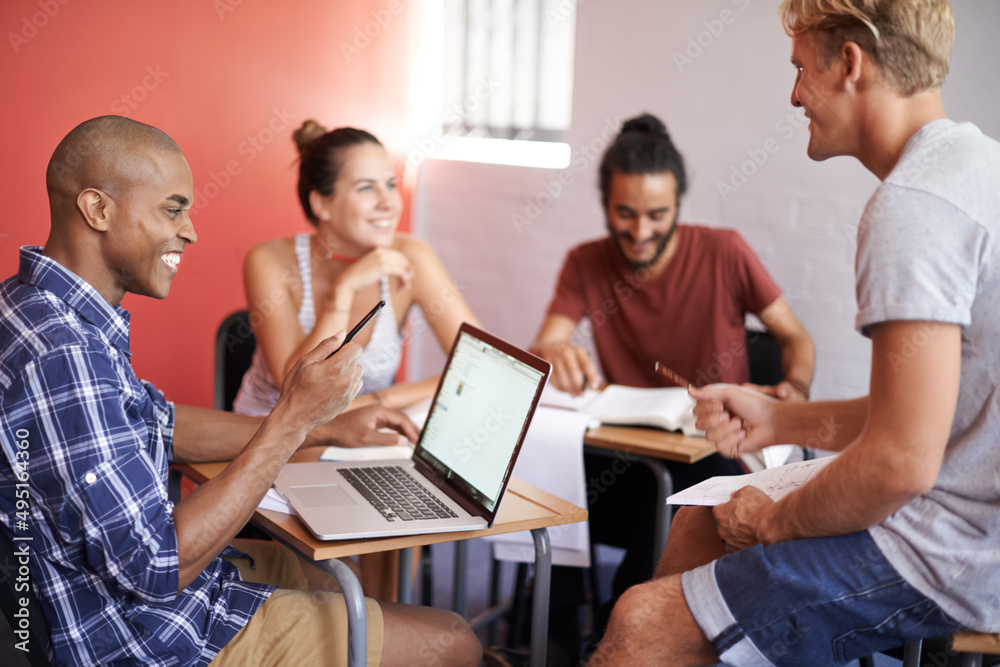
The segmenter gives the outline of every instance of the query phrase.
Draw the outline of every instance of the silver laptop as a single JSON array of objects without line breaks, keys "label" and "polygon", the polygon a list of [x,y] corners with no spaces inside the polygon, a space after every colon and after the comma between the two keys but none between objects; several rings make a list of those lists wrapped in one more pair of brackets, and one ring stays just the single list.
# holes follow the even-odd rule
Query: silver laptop
[{"label": "silver laptop", "polygon": [[285,466],[274,483],[316,538],[327,540],[485,529],[493,524],[522,443],[550,369],[549,363],[465,323],[460,329],[449,356],[412,458],[351,462],[290,463]]}]

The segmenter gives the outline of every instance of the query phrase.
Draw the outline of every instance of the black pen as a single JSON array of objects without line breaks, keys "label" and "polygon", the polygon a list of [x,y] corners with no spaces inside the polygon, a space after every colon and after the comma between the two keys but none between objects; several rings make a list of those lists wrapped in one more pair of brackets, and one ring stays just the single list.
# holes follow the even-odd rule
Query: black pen
[{"label": "black pen", "polygon": [[348,332],[341,345],[326,358],[328,359],[333,356],[340,349],[354,338],[379,312],[385,305],[385,300],[380,300],[364,317],[359,323]]}]

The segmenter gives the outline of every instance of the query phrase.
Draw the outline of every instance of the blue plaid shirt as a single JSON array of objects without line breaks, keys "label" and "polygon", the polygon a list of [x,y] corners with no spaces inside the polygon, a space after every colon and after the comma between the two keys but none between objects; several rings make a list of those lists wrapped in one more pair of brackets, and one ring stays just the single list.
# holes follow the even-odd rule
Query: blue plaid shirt
[{"label": "blue plaid shirt", "polygon": [[174,408],[153,385],[138,381],[130,365],[129,314],[122,307],[112,308],[93,287],[33,247],[21,248],[19,273],[0,284],[0,476],[0,524],[18,549],[27,549],[31,578],[49,624],[56,662],[75,665],[206,665],[234,637],[271,593],[271,587],[241,582],[235,567],[218,557],[181,594],[177,593],[179,570],[173,507],[166,494],[167,469],[173,453]]}]

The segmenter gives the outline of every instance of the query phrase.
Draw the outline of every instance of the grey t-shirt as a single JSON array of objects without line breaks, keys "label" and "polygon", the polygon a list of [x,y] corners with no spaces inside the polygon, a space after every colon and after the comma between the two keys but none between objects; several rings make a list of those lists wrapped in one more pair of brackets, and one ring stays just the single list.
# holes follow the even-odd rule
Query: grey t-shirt
[{"label": "grey t-shirt", "polygon": [[[934,489],[905,506],[869,532],[902,576],[960,622],[977,631],[1000,632],[1000,330],[1000,145],[972,125],[938,119],[924,127],[908,141],[899,163],[868,202],[859,231],[856,267],[858,307],[856,326],[866,336],[872,324],[895,320],[922,320],[959,324],[962,332],[962,362],[959,396],[945,457]],[[919,353],[919,333],[894,363],[906,363],[907,355]]]}]

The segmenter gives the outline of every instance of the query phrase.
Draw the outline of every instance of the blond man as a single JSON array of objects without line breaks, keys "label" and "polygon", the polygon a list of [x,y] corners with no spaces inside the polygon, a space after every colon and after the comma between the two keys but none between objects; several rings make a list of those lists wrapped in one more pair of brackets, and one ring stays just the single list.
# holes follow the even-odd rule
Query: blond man
[{"label": "blond man", "polygon": [[873,354],[869,395],[845,402],[784,404],[732,387],[696,390],[698,422],[721,453],[732,456],[779,442],[804,442],[825,428],[840,455],[804,486],[777,503],[751,486],[713,510],[680,511],[655,580],[629,590],[617,605],[604,641],[592,664],[697,665],[721,661],[736,665],[824,665],[844,662],[920,638],[939,636],[963,627],[990,632],[1000,631],[1000,486],[997,481],[1000,457],[995,434],[1000,431],[1000,352],[994,342],[1000,337],[1000,145],[971,125],[948,121],[939,92],[948,69],[955,24],[946,0],[785,0],[780,9],[797,73],[791,99],[811,119],[808,155],[816,161],[843,155],[855,157],[882,181],[859,224],[856,276],[859,333],[871,338]]}]

